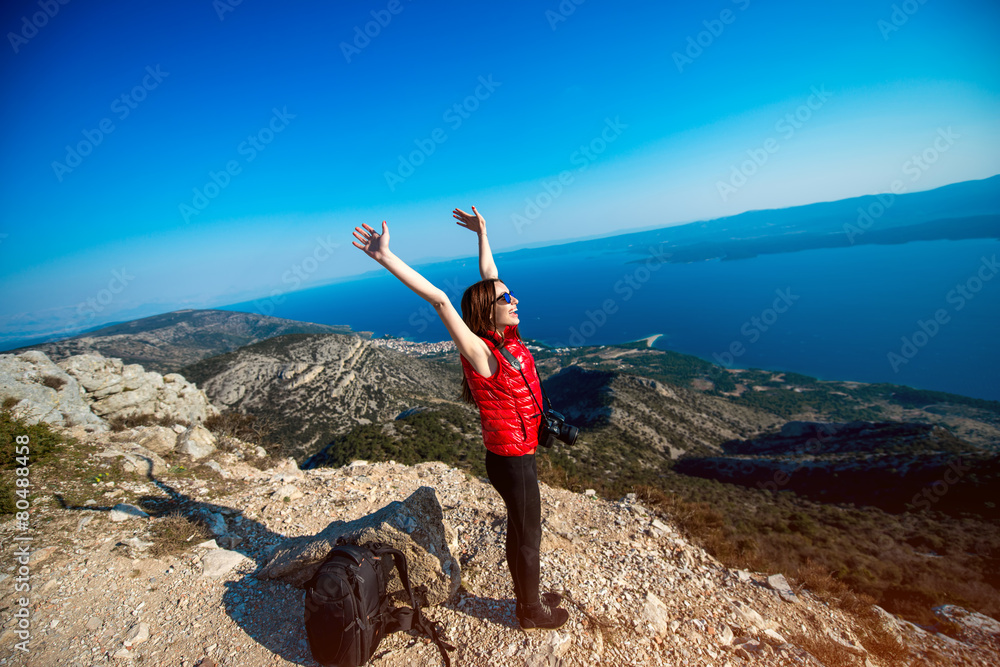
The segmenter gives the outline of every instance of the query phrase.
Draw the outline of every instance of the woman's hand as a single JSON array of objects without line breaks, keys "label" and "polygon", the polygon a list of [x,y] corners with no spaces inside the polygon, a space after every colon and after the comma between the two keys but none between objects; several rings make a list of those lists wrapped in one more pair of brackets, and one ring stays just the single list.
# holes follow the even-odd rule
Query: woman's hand
[{"label": "woman's hand", "polygon": [[486,233],[486,228],[485,221],[482,216],[478,212],[474,206],[472,206],[473,216],[457,208],[453,212],[453,216],[458,220],[457,224],[477,233],[482,234]]},{"label": "woman's hand", "polygon": [[389,254],[389,241],[390,237],[386,221],[383,221],[381,234],[375,232],[373,228],[365,223],[362,225],[364,229],[355,226],[354,236],[364,245],[359,245],[356,241],[351,244],[362,250],[368,255],[380,263]]}]

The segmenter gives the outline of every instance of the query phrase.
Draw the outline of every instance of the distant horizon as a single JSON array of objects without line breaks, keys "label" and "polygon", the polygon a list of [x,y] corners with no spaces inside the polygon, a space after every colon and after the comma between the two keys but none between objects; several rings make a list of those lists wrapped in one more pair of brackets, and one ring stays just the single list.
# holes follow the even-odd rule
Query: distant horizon
[{"label": "distant horizon", "polygon": [[284,293],[366,275],[378,267],[351,245],[354,226],[389,221],[395,252],[412,266],[473,255],[477,239],[451,219],[451,209],[477,207],[486,218],[493,251],[503,253],[879,193],[899,179],[910,193],[1000,174],[1000,76],[1000,43],[994,38],[1000,6],[986,0],[915,4],[909,12],[858,0],[825,5],[725,0],[717,7],[693,4],[523,2],[505,5],[401,2],[377,7],[337,3],[146,3],[60,4],[47,15],[34,0],[15,0],[0,7],[7,42],[2,79],[14,102],[4,106],[0,244],[0,332],[73,331],[154,311],[229,303],[277,290]]},{"label": "distant horizon", "polygon": [[[191,305],[177,304],[158,308],[143,304],[129,311],[119,311],[120,316],[97,322],[73,331],[63,332],[41,332],[35,335],[8,336],[6,342],[0,337],[0,353],[20,347],[71,338],[93,331],[126,322],[183,310],[228,310],[230,306],[267,298],[268,292],[262,291],[235,298],[221,298],[202,305]],[[719,218],[702,219],[634,229],[625,229],[598,235],[557,240],[498,249],[494,248],[496,258],[517,251],[559,246],[695,224],[706,223],[735,217],[748,213],[785,210],[818,204],[832,203],[876,195],[881,193],[867,193],[841,199],[820,201],[780,208],[754,209]],[[373,268],[359,273],[333,277],[326,281],[307,284],[298,289],[282,292],[286,296],[318,288],[377,277],[387,273],[385,269],[377,265]],[[445,257],[439,256],[422,258],[407,262],[415,268],[422,268],[460,260],[477,260],[476,253]],[[925,190],[913,190],[912,194],[931,191],[959,183],[950,183]],[[959,182],[966,183],[986,180],[1000,176],[999,172],[985,178]]]}]

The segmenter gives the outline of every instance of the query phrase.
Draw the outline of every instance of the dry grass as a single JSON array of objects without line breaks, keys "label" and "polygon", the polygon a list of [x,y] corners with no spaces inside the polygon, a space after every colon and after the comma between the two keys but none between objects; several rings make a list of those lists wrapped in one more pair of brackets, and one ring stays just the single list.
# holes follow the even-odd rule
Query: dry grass
[{"label": "dry grass", "polygon": [[68,382],[64,379],[56,376],[46,376],[42,381],[43,385],[58,391]]},{"label": "dry grass", "polygon": [[180,424],[186,427],[190,426],[189,422],[171,417],[163,417],[157,418],[150,414],[133,414],[126,416],[117,416],[109,420],[108,423],[113,432],[118,432],[140,426],[146,426],[157,425],[170,427],[176,424]]},{"label": "dry grass", "polygon": [[188,517],[179,512],[174,511],[163,517],[150,519],[149,535],[153,544],[148,551],[152,557],[160,557],[179,553],[187,550],[193,545],[212,538],[212,534],[201,518],[197,517]]}]

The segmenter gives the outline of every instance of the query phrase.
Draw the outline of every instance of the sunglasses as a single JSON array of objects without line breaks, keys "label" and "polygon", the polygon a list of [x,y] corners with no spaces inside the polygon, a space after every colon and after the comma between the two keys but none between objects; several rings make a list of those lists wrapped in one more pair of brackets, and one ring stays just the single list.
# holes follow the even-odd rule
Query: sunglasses
[{"label": "sunglasses", "polygon": [[513,296],[510,292],[505,292],[495,299],[495,303],[499,303],[501,299],[505,300],[507,304],[510,304]]}]

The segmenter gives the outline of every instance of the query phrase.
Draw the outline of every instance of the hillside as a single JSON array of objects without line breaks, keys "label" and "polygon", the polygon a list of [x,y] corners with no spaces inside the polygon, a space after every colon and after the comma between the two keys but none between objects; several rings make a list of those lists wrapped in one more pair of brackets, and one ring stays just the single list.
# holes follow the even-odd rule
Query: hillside
[{"label": "hillside", "polygon": [[72,356],[94,351],[110,358],[121,358],[125,364],[141,364],[145,369],[167,374],[205,358],[217,355],[276,336],[294,333],[352,333],[348,326],[333,326],[288,320],[255,314],[220,310],[181,310],[112,325],[79,336],[25,347],[10,351],[13,355],[30,348],[40,350],[56,362]]},{"label": "hillside", "polygon": [[[223,438],[217,451],[199,461],[165,449],[163,459],[135,447],[147,432],[128,430],[112,435],[77,427],[56,429],[59,438],[71,437],[31,466],[34,487],[30,658],[14,648],[16,619],[8,615],[0,634],[10,665],[91,663],[263,667],[267,665],[313,665],[302,625],[302,592],[289,584],[255,577],[286,539],[317,534],[333,521],[360,518],[423,487],[432,487],[455,537],[448,556],[461,567],[461,586],[453,597],[425,612],[454,646],[453,664],[483,667],[526,665],[715,665],[891,667],[898,664],[987,666],[1000,659],[1000,623],[954,606],[937,607],[933,624],[921,628],[860,599],[821,597],[811,583],[766,572],[729,568],[690,542],[670,519],[634,495],[612,500],[541,485],[543,521],[542,587],[562,592],[571,620],[561,631],[527,634],[516,628],[510,582],[503,566],[503,504],[489,483],[442,464],[355,463],[344,468],[298,471],[293,464],[253,459],[249,444]],[[375,667],[442,664],[436,648],[419,638],[400,632],[384,640],[371,663]],[[9,560],[19,528],[13,519],[0,524],[0,541]],[[151,462],[153,473],[127,469],[129,450]]]},{"label": "hillside", "polygon": [[[870,484],[868,462],[891,457],[958,457],[991,451],[962,441],[940,425],[916,422],[859,422],[856,427],[833,426],[844,438],[822,438],[828,452],[813,443],[831,415],[906,413],[929,420],[953,419],[986,440],[996,413],[992,402],[901,387],[819,382],[809,377],[760,371],[727,371],[697,359],[634,345],[566,350],[546,349],[530,342],[554,404],[583,429],[577,446],[541,452],[538,471],[547,483],[579,493],[590,488],[609,501],[637,492],[648,508],[669,517],[685,535],[729,568],[782,572],[840,600],[869,595],[877,604],[916,623],[934,625],[933,606],[951,604],[998,616],[1000,535],[984,498],[975,512],[966,503],[957,522],[939,510],[985,488],[979,468],[949,486],[943,501],[892,513],[874,507],[823,501],[822,491],[839,493],[901,488],[926,476],[888,487]],[[279,337],[197,363],[188,374],[244,410],[282,421],[268,436],[260,421],[241,426],[241,412],[228,412],[212,423],[229,435],[246,432],[273,450],[291,452],[303,441],[318,455],[298,452],[304,468],[341,467],[358,458],[414,464],[434,459],[477,476],[484,475],[477,415],[471,407],[456,402],[458,370],[448,346],[409,344],[346,335],[296,335]],[[137,389],[179,384],[183,377],[163,377],[87,354],[54,365],[38,351],[12,357],[8,391],[25,399],[5,401],[27,410],[31,401],[52,399],[63,419],[82,424],[65,402],[86,388],[81,409],[100,405],[109,390],[124,398],[142,397]],[[774,493],[769,486],[720,483],[727,471],[710,472],[712,479],[677,473],[689,460],[750,456],[800,465],[818,460],[809,470],[829,475],[811,478],[801,494],[795,492],[800,469]],[[128,404],[150,418],[175,411],[150,394],[145,402]],[[808,413],[827,421],[786,422]],[[127,419],[115,429],[143,422]]]},{"label": "hillside", "polygon": [[891,512],[933,507],[937,511],[957,516],[966,514],[1000,521],[995,490],[1000,480],[1000,454],[968,445],[940,426],[892,422],[811,423],[807,422],[788,422],[777,432],[749,440],[734,440],[722,444],[724,455],[686,458],[675,466],[676,472],[763,488],[779,488],[818,500],[876,506]]},{"label": "hillside", "polygon": [[328,334],[292,334],[277,337],[195,363],[182,369],[180,373],[197,384],[218,407],[245,412],[270,420],[277,427],[272,436],[283,443],[286,453],[300,461],[313,454],[338,435],[360,425],[390,421],[407,409],[427,403],[455,404],[460,389],[458,377],[439,365],[403,354],[354,335]]}]

